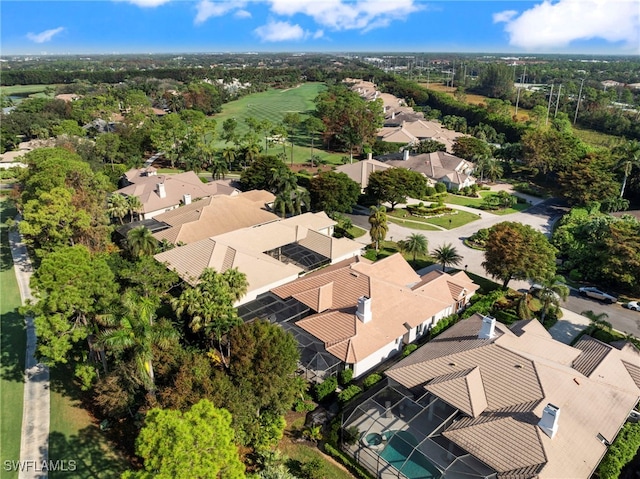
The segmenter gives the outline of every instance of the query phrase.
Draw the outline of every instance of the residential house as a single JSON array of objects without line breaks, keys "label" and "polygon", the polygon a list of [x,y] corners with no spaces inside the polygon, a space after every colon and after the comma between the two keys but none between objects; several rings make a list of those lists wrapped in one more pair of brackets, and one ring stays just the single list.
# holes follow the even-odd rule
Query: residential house
[{"label": "residential house", "polygon": [[203,183],[195,172],[191,171],[173,175],[163,174],[158,174],[154,167],[133,169],[126,172],[122,179],[124,186],[115,192],[126,196],[135,196],[139,198],[142,204],[141,218],[149,219],[183,205],[188,205],[193,201],[217,195],[236,195],[241,192],[224,181],[218,181]]},{"label": "residential house", "polygon": [[285,219],[281,219],[232,231],[171,249],[155,255],[156,260],[165,264],[187,282],[195,285],[205,268],[212,268],[221,273],[233,267],[246,274],[248,285],[248,292],[236,305],[244,304],[275,287],[295,280],[302,274],[324,265],[331,264],[359,255],[363,245],[346,238],[335,238],[331,236],[336,222],[330,219],[324,212],[304,214]]},{"label": "residential house", "polygon": [[[315,272],[288,284],[272,289],[272,293],[283,300],[295,299],[306,306],[313,314],[296,322],[295,327],[304,330],[321,342],[327,352],[333,356],[345,367],[353,369],[354,377],[360,377],[365,373],[401,351],[403,346],[426,334],[439,320],[463,309],[478,288],[463,271],[452,275],[439,272],[420,277],[399,253],[373,263],[363,258],[351,260],[342,265]],[[312,371],[313,375],[323,377],[322,371]],[[323,352],[312,344],[319,353]]]},{"label": "residential house", "polygon": [[437,152],[421,154],[412,154],[407,150],[402,152],[379,156],[378,159],[390,166],[406,168],[420,173],[429,179],[431,184],[439,182],[445,183],[450,190],[458,190],[467,186],[473,185],[476,181],[472,174],[475,167],[474,163],[465,160],[448,153],[439,151]]},{"label": "residential house", "polygon": [[233,196],[223,195],[211,196],[158,215],[152,219],[167,225],[166,229],[154,233],[154,237],[160,241],[166,240],[174,244],[186,244],[240,229],[280,219],[277,215],[268,210],[268,205],[272,204],[275,198],[272,193],[262,190],[253,190]]},{"label": "residential house", "polygon": [[345,173],[347,176],[360,185],[362,193],[368,185],[369,175],[374,172],[381,171],[391,168],[391,166],[379,161],[372,159],[370,156],[367,160],[363,160],[348,164],[343,165],[335,169],[338,172]]},{"label": "residential house", "polygon": [[439,477],[549,479],[565,478],[589,479],[640,398],[640,351],[630,343],[624,342],[608,345],[585,335],[574,347],[555,341],[537,320],[521,321],[510,328],[491,319],[477,314],[459,322],[386,371],[387,382],[360,399],[345,412],[344,428],[357,431],[359,443],[347,447],[357,460],[378,477]]}]

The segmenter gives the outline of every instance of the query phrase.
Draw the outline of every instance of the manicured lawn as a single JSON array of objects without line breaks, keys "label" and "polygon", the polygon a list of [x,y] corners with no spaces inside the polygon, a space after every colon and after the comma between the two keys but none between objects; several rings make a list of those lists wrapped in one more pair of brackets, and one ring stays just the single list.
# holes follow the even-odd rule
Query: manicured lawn
[{"label": "manicured lawn", "polygon": [[353,479],[354,477],[342,466],[337,464],[333,459],[319,451],[315,445],[307,442],[297,442],[296,440],[301,434],[304,424],[304,413],[288,413],[287,418],[288,424],[285,432],[285,436],[280,442],[277,449],[288,458],[285,462],[288,468],[298,477],[300,467],[314,459],[319,459],[322,464],[322,477],[334,479]]},{"label": "manicured lawn", "polygon": [[[418,254],[414,261],[413,254],[403,253],[403,256],[416,271],[436,263],[429,254],[424,255]],[[380,244],[380,249],[377,253],[377,259],[382,259],[400,251],[396,242],[392,241],[382,241]],[[367,253],[367,257],[375,251],[370,249]]]},{"label": "manicured lawn", "polygon": [[[259,121],[268,120],[273,126],[280,124],[286,113],[293,112],[298,112],[304,120],[315,108],[313,101],[318,94],[327,88],[323,83],[316,82],[304,83],[297,87],[285,90],[273,90],[249,95],[223,105],[222,112],[214,116],[217,122],[217,133],[221,134],[223,121],[229,118],[235,118],[238,124],[236,132],[241,137],[250,130],[244,121],[251,116]],[[293,158],[293,163],[303,163],[308,161],[311,155],[311,146],[310,139],[304,134],[300,132],[292,137],[294,143]],[[344,153],[330,153],[318,149],[319,138],[316,139],[313,153],[317,155],[323,160],[331,164],[340,164]],[[262,152],[273,154],[286,153],[287,163],[291,161],[291,144],[288,140],[284,145],[272,145]],[[225,146],[224,141],[218,141],[215,146],[219,148]],[[264,148],[264,136],[260,144]]]},{"label": "manicured lawn", "polygon": [[125,459],[116,451],[90,415],[82,406],[80,402],[80,392],[72,380],[73,374],[72,369],[64,365],[51,369],[51,410],[49,444],[49,460],[75,460],[76,471],[58,471],[48,475],[52,478],[62,478],[66,479],[75,478],[118,478],[128,465]]},{"label": "manicured lawn", "polygon": [[43,92],[49,87],[56,87],[56,85],[15,85],[13,86],[0,87],[0,93],[7,96],[16,96],[20,98],[12,98],[15,105],[19,104],[22,101],[27,98],[31,98],[35,97],[39,98],[50,97]]},{"label": "manicured lawn", "polygon": [[[23,318],[16,310],[21,304],[19,291],[8,243],[7,228],[3,223],[9,218],[14,216],[16,212],[7,200],[1,200],[0,207],[2,224],[0,228],[0,309],[1,332],[0,367],[0,461],[3,465],[5,460],[14,461],[19,461],[24,387],[24,367],[26,343],[26,337]],[[18,472],[10,472],[3,470],[2,478],[18,478]]]},{"label": "manicured lawn", "polygon": [[366,230],[354,225],[349,229],[346,231],[354,238],[358,238],[362,236],[368,232]]},{"label": "manicured lawn", "polygon": [[[448,194],[444,199],[445,203],[480,209],[479,208],[482,203],[484,198],[497,195],[497,193],[488,191],[479,191],[481,198],[472,198],[463,196]],[[486,211],[490,213],[500,215],[505,215],[521,211],[527,209],[530,205],[526,203],[517,203],[514,207],[498,210]]]},{"label": "manicured lawn", "polygon": [[466,224],[479,219],[479,215],[473,214],[468,212],[457,210],[452,214],[445,214],[444,216],[430,217],[413,216],[404,208],[387,212],[390,221],[408,228],[427,230],[436,230],[441,229],[431,225],[435,225],[445,229],[452,229]]}]

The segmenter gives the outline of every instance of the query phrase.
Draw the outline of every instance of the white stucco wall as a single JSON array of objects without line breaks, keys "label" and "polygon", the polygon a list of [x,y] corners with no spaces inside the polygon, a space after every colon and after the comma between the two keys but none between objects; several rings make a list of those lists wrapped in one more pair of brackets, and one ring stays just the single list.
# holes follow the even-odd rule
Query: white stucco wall
[{"label": "white stucco wall", "polygon": [[398,341],[394,340],[362,360],[353,365],[354,374],[354,378],[358,378],[390,357],[398,354],[401,350],[404,344],[401,336]]}]

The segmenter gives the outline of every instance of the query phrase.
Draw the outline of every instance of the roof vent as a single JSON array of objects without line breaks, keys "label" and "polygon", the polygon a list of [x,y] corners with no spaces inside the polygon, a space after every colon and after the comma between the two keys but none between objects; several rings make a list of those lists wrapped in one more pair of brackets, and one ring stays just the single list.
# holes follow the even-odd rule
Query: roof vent
[{"label": "roof vent", "polygon": [[552,439],[558,431],[558,424],[560,413],[560,408],[550,403],[544,408],[544,409],[540,420],[538,424],[542,431],[546,434]]},{"label": "roof vent", "polygon": [[495,335],[495,327],[496,319],[492,317],[488,316],[483,316],[481,328],[479,332],[478,339],[492,339]]},{"label": "roof vent", "polygon": [[356,317],[361,320],[364,324],[368,323],[372,319],[371,304],[371,298],[365,296],[361,296],[357,302],[357,308]]},{"label": "roof vent", "polygon": [[408,149],[407,149],[403,151],[403,161],[407,161],[409,159],[409,155],[410,153]]}]

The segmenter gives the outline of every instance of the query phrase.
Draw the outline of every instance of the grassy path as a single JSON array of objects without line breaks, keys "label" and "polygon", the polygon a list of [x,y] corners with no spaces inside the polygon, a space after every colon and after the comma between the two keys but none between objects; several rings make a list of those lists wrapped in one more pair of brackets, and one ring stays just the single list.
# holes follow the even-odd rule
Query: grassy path
[{"label": "grassy path", "polygon": [[[24,388],[24,376],[26,337],[23,318],[17,311],[21,301],[8,242],[6,220],[14,216],[16,212],[7,200],[0,200],[0,207],[1,223],[0,228],[0,319],[1,323],[0,384],[0,448],[1,454],[0,461],[3,465],[6,460],[15,461],[19,460]],[[2,469],[2,478],[18,478],[18,472],[10,472]]]}]

